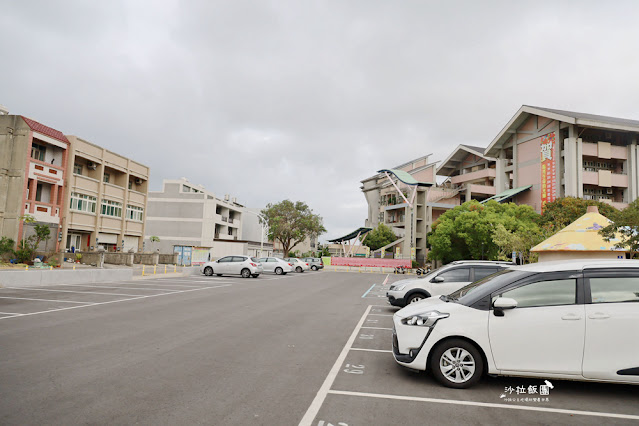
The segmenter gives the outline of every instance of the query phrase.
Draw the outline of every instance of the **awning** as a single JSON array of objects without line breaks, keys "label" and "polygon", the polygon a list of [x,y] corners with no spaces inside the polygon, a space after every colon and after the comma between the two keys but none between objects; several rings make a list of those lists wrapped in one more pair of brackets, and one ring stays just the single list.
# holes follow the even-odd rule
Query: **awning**
[{"label": "awning", "polygon": [[418,181],[413,178],[410,174],[402,170],[392,169],[382,169],[377,172],[380,173],[388,173],[392,174],[399,180],[405,184],[410,185],[422,187],[428,187],[433,186],[433,183],[423,182]]},{"label": "awning", "polygon": [[345,241],[349,241],[356,237],[361,233],[361,237],[365,235],[372,230],[372,228],[366,227],[361,227],[356,230],[342,237],[331,240],[329,240],[329,242],[334,243],[340,243]]},{"label": "awning", "polygon": [[507,190],[503,192],[479,202],[483,204],[491,200],[496,201],[500,203],[505,201],[531,188],[532,188],[532,184],[527,186],[521,187]]}]

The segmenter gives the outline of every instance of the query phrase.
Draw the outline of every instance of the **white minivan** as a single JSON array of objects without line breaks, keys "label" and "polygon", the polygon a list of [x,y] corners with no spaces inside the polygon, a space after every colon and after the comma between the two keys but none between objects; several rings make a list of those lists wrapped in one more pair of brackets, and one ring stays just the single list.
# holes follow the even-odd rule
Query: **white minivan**
[{"label": "white minivan", "polygon": [[580,380],[639,384],[639,261],[631,260],[591,260],[548,262],[512,267],[473,283],[449,295],[424,300],[401,309],[393,316],[393,354],[399,364],[417,370],[429,370],[439,382],[448,387],[465,388],[475,384],[483,374]]}]

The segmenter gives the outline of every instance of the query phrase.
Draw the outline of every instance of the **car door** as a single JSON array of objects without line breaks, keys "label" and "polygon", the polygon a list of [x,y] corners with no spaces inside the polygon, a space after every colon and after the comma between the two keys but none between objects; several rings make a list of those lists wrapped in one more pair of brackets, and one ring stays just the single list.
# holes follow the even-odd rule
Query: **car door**
[{"label": "car door", "polygon": [[270,271],[268,263],[270,259],[268,258],[259,258],[258,260],[261,264],[264,272],[268,272]]},{"label": "car door", "polygon": [[[449,294],[470,283],[470,266],[463,266],[454,268],[443,271],[431,279],[431,296],[445,295]],[[438,281],[443,279],[442,283]]]},{"label": "car door", "polygon": [[213,266],[215,274],[221,274],[230,273],[229,270],[229,264],[230,266],[232,260],[232,256],[227,256],[222,258],[221,258],[216,261],[214,266]]},{"label": "car door", "polygon": [[489,314],[488,330],[491,350],[496,367],[501,371],[551,373],[580,376],[585,334],[585,308],[583,304],[583,292],[578,290],[580,285],[583,290],[583,281],[575,275],[564,274],[558,275],[543,274],[523,284],[517,284],[504,291],[500,290],[492,295],[493,302],[499,297],[510,298],[517,301],[517,308],[500,310],[493,308]]},{"label": "car door", "polygon": [[586,303],[585,307],[586,331],[583,366],[583,374],[585,378],[607,380],[618,380],[639,383],[639,271],[626,271],[620,269],[613,270],[586,271]]},{"label": "car door", "polygon": [[229,264],[229,274],[235,274],[239,275],[244,266],[244,263],[246,259],[246,257],[242,256],[234,256],[233,255],[232,260]]},{"label": "car door", "polygon": [[273,272],[271,273],[275,272],[275,270],[279,265],[279,263],[277,259],[275,258],[268,258],[267,261],[267,263],[265,263],[264,271]]}]

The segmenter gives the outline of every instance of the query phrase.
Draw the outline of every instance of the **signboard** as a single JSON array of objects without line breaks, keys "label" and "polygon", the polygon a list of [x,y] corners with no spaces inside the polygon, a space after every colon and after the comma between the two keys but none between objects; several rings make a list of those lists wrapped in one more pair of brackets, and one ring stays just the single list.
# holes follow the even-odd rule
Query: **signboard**
[{"label": "signboard", "polygon": [[395,258],[400,258],[401,255],[400,248],[399,246],[396,246],[395,251]]},{"label": "signboard", "polygon": [[417,248],[413,247],[411,249],[411,260],[415,260],[416,258],[416,249]]},{"label": "signboard", "polygon": [[209,250],[208,248],[198,247],[193,247],[192,253],[191,264],[192,265],[201,265],[205,263],[209,260]]},{"label": "signboard", "polygon": [[546,203],[555,201],[557,188],[556,181],[556,171],[555,150],[555,133],[553,132],[541,137],[541,200],[542,210]]},{"label": "signboard", "polygon": [[381,249],[381,256],[380,256],[382,259],[385,258],[385,249]]},{"label": "signboard", "polygon": [[370,257],[370,247],[366,246],[366,257]]},{"label": "signboard", "polygon": [[350,258],[342,257],[331,257],[331,265],[334,266],[372,267],[398,267],[402,266],[409,269],[411,266],[411,261],[407,259],[406,260],[398,259],[386,259],[364,258],[348,257]]}]

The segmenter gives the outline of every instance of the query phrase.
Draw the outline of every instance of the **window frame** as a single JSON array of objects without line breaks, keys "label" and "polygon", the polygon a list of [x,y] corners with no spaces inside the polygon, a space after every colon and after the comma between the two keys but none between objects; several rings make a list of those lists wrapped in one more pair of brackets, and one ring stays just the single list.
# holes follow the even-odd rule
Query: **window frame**
[{"label": "window frame", "polygon": [[[126,219],[130,221],[139,222],[143,222],[144,214],[144,208],[138,206],[127,204],[126,211]],[[133,216],[139,216],[139,218],[135,217]]]},{"label": "window frame", "polygon": [[[103,198],[101,201],[100,215],[108,217],[118,218],[122,219],[123,209],[123,204],[119,202]],[[108,212],[111,208],[114,214],[119,208],[119,215],[112,214],[108,214]]]},{"label": "window frame", "polygon": [[447,273],[459,270],[466,269],[468,273],[467,278],[465,281],[461,281],[457,280],[453,281],[448,281],[444,280],[443,283],[450,282],[470,282],[471,280],[471,272],[472,267],[470,266],[459,266],[457,267],[448,269],[444,271],[442,271],[431,279],[430,282],[433,283],[438,283],[434,281],[432,281],[436,278]]},{"label": "window frame", "polygon": [[[493,310],[493,301],[496,296],[503,293],[520,287],[538,282],[567,279],[576,279],[576,301],[575,305],[583,305],[585,302],[584,279],[584,274],[580,271],[563,271],[561,272],[543,272],[535,274],[509,284],[501,288],[495,290],[489,294],[490,310]],[[554,306],[570,306],[568,305],[551,305]]]},{"label": "window frame", "polygon": [[592,292],[590,284],[590,278],[626,278],[639,277],[639,269],[635,268],[600,268],[598,269],[588,269],[584,270],[584,282],[585,304],[597,305],[611,303],[636,303],[634,302],[612,302],[596,303],[592,302]]},{"label": "window frame", "polygon": [[[97,209],[97,197],[77,192],[71,192],[70,199],[69,209],[74,212],[80,212],[84,213],[95,214]],[[82,205],[93,206],[93,209],[81,209],[78,207]],[[74,203],[75,201],[76,208],[74,208]]]}]

